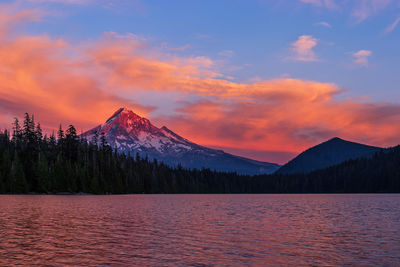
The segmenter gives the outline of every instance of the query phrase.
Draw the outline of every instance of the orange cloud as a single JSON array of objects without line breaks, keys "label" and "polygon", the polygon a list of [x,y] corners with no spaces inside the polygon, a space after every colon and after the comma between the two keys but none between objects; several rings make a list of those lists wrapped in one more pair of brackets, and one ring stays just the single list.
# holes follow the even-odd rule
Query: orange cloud
[{"label": "orange cloud", "polygon": [[[86,69],[86,63],[82,61],[84,57],[73,47],[62,40],[55,40],[46,35],[38,36],[18,36],[9,38],[3,34],[0,38],[0,109],[4,117],[8,119],[13,116],[20,116],[25,112],[35,113],[44,125],[50,128],[56,127],[61,120],[64,124],[75,123],[80,127],[84,129],[102,120],[122,105],[132,106],[140,113],[145,114],[154,108],[150,106],[144,106],[107,91],[96,77],[96,73],[90,69]],[[14,21],[26,19],[31,12],[22,11],[8,14],[9,18],[3,17],[3,21]],[[8,30],[10,25],[1,25]],[[2,127],[8,126],[4,120]],[[78,57],[72,56],[78,53]]]},{"label": "orange cloud", "polygon": [[[396,122],[400,119],[400,106],[379,103],[369,104],[356,102],[352,100],[338,101],[333,97],[338,93],[338,88],[334,85],[294,80],[277,80],[263,83],[263,88],[258,85],[248,85],[260,88],[258,92],[250,95],[251,99],[244,98],[234,101],[210,101],[184,102],[179,110],[179,115],[170,117],[164,116],[162,120],[167,121],[172,129],[180,129],[189,138],[195,138],[208,145],[236,149],[246,149],[254,151],[278,151],[290,153],[299,152],[326,139],[336,136],[377,145],[385,145],[396,144],[399,140],[397,136],[400,129]],[[267,157],[263,160],[273,160]]]},{"label": "orange cloud", "polygon": [[[205,57],[194,57],[184,58],[164,53],[148,45],[144,39],[134,35],[119,35],[115,33],[107,33],[96,41],[72,44],[60,39],[54,39],[46,35],[34,36],[21,35],[0,37],[0,105],[2,126],[9,126],[10,118],[22,115],[24,111],[33,112],[47,128],[56,127],[60,121],[66,124],[73,123],[80,129],[85,130],[103,121],[120,106],[129,106],[141,115],[148,116],[160,125],[164,124],[181,135],[200,144],[222,148],[226,150],[256,157],[263,160],[283,162],[293,155],[310,146],[334,136],[377,145],[396,145],[399,140],[400,105],[361,102],[353,99],[341,100],[336,97],[342,91],[334,84],[294,79],[280,79],[243,83],[232,82],[222,79],[212,60]],[[155,109],[153,100],[140,104],[133,100],[137,93],[149,91],[164,94],[173,93],[180,96],[171,106],[176,106],[176,112],[160,116],[150,112]],[[15,13],[7,15],[15,18],[25,16]],[[1,25],[5,30],[8,25]]]}]

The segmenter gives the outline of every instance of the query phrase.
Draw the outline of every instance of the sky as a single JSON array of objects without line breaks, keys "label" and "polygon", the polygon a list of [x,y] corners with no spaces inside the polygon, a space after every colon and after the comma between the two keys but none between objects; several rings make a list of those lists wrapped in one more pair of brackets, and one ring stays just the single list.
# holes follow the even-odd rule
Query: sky
[{"label": "sky", "polygon": [[103,122],[120,107],[128,107],[138,114],[148,118],[158,127],[165,126],[191,141],[239,155],[269,162],[284,163],[305,149],[336,136],[349,140],[379,146],[393,146],[400,143],[400,51],[400,0],[168,0],[30,0],[0,1],[0,128],[10,128],[14,117],[22,117],[25,112],[33,113],[48,133],[62,125],[74,124],[79,130],[85,131]]}]

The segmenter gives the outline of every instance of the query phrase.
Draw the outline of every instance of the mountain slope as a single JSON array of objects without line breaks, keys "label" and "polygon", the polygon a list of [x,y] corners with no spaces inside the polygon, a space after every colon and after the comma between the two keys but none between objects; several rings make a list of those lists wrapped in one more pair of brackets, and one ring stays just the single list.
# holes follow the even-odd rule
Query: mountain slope
[{"label": "mountain slope", "polygon": [[381,148],[361,144],[348,141],[335,137],[325,142],[311,148],[298,155],[298,156],[281,167],[276,173],[281,174],[306,173],[338,164],[350,159],[365,157],[370,157],[375,153],[381,150]]},{"label": "mountain slope", "polygon": [[271,173],[277,170],[280,166],[276,164],[257,161],[228,154],[221,150],[217,150],[198,145],[178,135],[164,126],[159,128],[151,124],[149,120],[141,117],[126,108],[121,108],[110,117],[105,123],[94,128],[81,135],[91,142],[97,134],[97,141],[101,133],[104,133],[106,140],[112,147],[116,147],[119,152],[135,155],[137,153],[143,157],[147,156],[151,159],[155,158],[162,161],[167,164],[173,166],[181,165],[185,168],[208,168],[220,171],[235,172],[242,174],[254,174]]}]

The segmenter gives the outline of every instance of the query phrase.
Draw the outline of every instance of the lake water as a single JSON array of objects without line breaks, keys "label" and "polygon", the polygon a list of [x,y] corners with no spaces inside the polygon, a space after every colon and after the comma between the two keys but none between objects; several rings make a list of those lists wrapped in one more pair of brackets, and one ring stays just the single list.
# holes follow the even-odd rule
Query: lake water
[{"label": "lake water", "polygon": [[400,266],[400,195],[131,195],[109,196],[20,196],[2,195],[0,199],[0,266],[27,264],[31,265],[116,266],[294,266],[304,265]]}]

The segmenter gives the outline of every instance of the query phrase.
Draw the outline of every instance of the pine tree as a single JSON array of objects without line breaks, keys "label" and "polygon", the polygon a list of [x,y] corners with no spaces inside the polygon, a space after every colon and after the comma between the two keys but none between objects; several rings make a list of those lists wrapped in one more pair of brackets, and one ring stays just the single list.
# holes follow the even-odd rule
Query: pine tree
[{"label": "pine tree", "polygon": [[38,163],[37,164],[38,186],[41,192],[49,192],[51,188],[51,184],[50,177],[48,162],[46,157],[43,153],[39,159]]},{"label": "pine tree", "polygon": [[77,140],[77,132],[74,126],[73,125],[69,125],[68,129],[66,131],[66,138],[72,140]]},{"label": "pine tree", "polygon": [[54,144],[55,147],[56,141],[56,137],[55,139],[54,130],[50,136],[49,141],[50,145]]},{"label": "pine tree", "polygon": [[64,139],[64,132],[62,128],[62,126],[60,123],[59,127],[59,131],[58,129],[57,136],[58,140],[60,140]]},{"label": "pine tree", "polygon": [[100,137],[100,146],[102,150],[105,150],[108,145],[105,135],[105,133],[103,132],[101,132]]},{"label": "pine tree", "polygon": [[15,117],[13,125],[13,133],[12,137],[13,141],[17,143],[18,142],[20,142],[22,137],[22,133],[21,126],[20,126],[18,118]]},{"label": "pine tree", "polygon": [[3,181],[5,190],[8,192],[10,192],[11,191],[12,183],[11,166],[12,165],[11,156],[8,150],[4,150],[4,151],[2,154],[2,158],[0,167],[1,169],[1,174]]},{"label": "pine tree", "polygon": [[43,138],[43,134],[40,123],[37,123],[36,127],[36,131],[35,132],[37,141],[39,141],[40,142]]},{"label": "pine tree", "polygon": [[98,132],[96,131],[92,138],[92,140],[91,140],[93,144],[97,146],[98,144]]},{"label": "pine tree", "polygon": [[35,125],[33,116],[32,114],[32,119],[27,112],[25,115],[23,126],[23,136],[25,140],[25,142],[32,143],[34,143],[35,139]]},{"label": "pine tree", "polygon": [[24,170],[22,165],[19,159],[18,153],[16,152],[15,151],[12,166],[12,180],[11,191],[17,193],[24,193],[28,192],[28,185],[25,176]]}]

